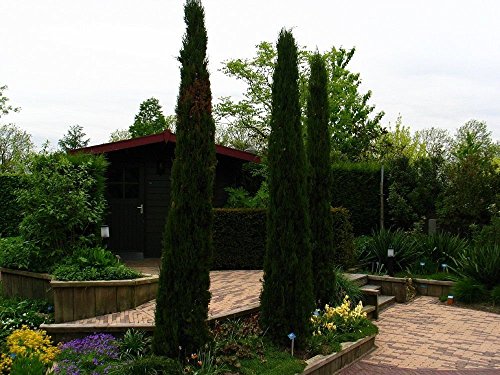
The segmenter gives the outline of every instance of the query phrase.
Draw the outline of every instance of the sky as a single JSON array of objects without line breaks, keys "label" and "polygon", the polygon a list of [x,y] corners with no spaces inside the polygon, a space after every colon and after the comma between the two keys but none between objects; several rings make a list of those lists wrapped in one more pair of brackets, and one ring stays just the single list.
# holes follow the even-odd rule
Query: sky
[{"label": "sky", "polygon": [[[436,127],[448,129],[452,133],[470,118],[486,121],[495,139],[500,139],[500,2],[496,0],[410,1],[392,0],[310,1],[286,0],[204,0],[208,38],[209,66],[214,102],[221,96],[241,97],[245,86],[219,72],[225,59],[253,57],[257,43],[264,41],[276,42],[281,27],[291,28],[299,45],[325,52],[333,46],[356,47],[356,52],[349,66],[351,71],[361,73],[362,91],[373,90],[371,103],[384,112],[383,125],[393,124],[399,115],[412,130]],[[185,29],[182,0],[0,0],[0,86],[7,84],[10,88],[5,94],[23,110],[4,118],[30,133],[38,146],[47,139],[55,145],[71,125],[80,124],[93,144],[106,143],[112,130],[129,128],[141,102],[150,97],[159,98],[165,114],[173,114],[179,86],[179,66],[177,59]]]}]

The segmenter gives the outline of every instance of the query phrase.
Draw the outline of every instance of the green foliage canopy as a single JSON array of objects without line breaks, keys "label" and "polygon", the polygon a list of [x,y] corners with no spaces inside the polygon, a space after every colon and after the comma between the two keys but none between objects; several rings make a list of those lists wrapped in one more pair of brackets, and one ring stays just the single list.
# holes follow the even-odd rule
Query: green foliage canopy
[{"label": "green foliage canopy", "polygon": [[67,152],[70,150],[81,148],[88,146],[91,139],[87,138],[82,126],[78,125],[74,125],[69,127],[68,131],[58,142],[59,147],[61,151]]},{"label": "green foliage canopy", "polygon": [[129,128],[130,137],[134,138],[159,133],[167,129],[167,122],[162,112],[162,108],[158,99],[152,97],[142,102],[138,113],[135,117],[134,123]]}]

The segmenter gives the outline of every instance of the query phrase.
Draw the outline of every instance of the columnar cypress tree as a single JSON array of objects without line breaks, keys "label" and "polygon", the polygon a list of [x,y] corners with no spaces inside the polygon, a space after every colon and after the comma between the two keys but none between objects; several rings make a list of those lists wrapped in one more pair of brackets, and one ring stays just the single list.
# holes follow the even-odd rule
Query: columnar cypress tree
[{"label": "columnar cypress tree", "polygon": [[172,171],[171,203],[164,235],[164,246],[155,319],[156,328],[154,333],[153,348],[156,354],[178,357],[179,352],[190,354],[200,348],[208,340],[208,331],[206,322],[211,295],[209,291],[210,280],[209,273],[212,251],[212,200],[215,165],[216,161],[214,140],[215,126],[211,111],[211,90],[206,56],[207,36],[204,24],[204,11],[199,0],[187,0],[184,10],[187,29],[179,59],[181,63],[181,81],[176,110],[177,120],[177,140]]},{"label": "columnar cypress tree", "polygon": [[333,295],[335,257],[333,243],[333,226],[330,205],[332,178],[330,154],[329,115],[327,85],[327,74],[325,64],[320,54],[316,53],[311,60],[310,66],[311,70],[309,82],[309,94],[307,104],[307,154],[309,165],[309,205],[313,267],[313,278],[314,292],[316,301],[321,307],[330,302]]},{"label": "columnar cypress tree", "polygon": [[309,327],[310,315],[314,307],[312,280],[312,260],[309,239],[310,234],[307,201],[307,182],[306,161],[301,128],[301,117],[298,86],[297,49],[292,33],[282,29],[277,45],[278,57],[273,78],[272,99],[271,133],[269,139],[268,157],[269,169],[269,197],[267,231],[267,245],[264,268],[264,282],[261,300],[262,323],[268,330],[270,337],[278,343],[288,341],[287,334],[294,331],[299,343],[303,343],[310,333]]}]

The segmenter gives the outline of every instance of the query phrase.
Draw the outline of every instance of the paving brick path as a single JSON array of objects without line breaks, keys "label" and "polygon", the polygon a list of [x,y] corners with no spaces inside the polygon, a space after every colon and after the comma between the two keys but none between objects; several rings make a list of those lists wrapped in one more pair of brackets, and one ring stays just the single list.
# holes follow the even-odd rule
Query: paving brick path
[{"label": "paving brick path", "polygon": [[[213,271],[210,273],[212,298],[209,308],[209,316],[213,316],[218,315],[224,312],[228,312],[242,308],[256,306],[259,302],[261,286],[262,271],[242,270],[240,271]],[[77,324],[113,325],[120,324],[154,324],[155,301],[150,301],[131,310],[76,321],[70,323]],[[141,262],[141,266],[133,266],[143,272],[154,274],[158,273],[158,268],[154,262],[148,263]]]},{"label": "paving brick path", "polygon": [[479,375],[500,374],[500,315],[445,305],[440,303],[435,297],[420,297],[408,304],[397,304],[384,311],[376,323],[380,330],[376,340],[377,349],[366,357],[342,371],[340,375],[366,375],[399,374],[403,375],[432,374],[444,375],[449,374]]}]

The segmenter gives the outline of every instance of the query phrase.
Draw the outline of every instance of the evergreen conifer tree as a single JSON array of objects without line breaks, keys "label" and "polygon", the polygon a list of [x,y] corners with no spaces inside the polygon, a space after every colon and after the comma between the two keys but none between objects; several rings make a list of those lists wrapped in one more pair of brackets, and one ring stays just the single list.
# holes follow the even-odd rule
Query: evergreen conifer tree
[{"label": "evergreen conifer tree", "polygon": [[271,133],[269,139],[268,157],[269,169],[269,199],[267,229],[267,245],[264,268],[264,283],[261,298],[262,323],[268,330],[269,335],[277,344],[288,341],[287,334],[294,331],[299,345],[305,342],[310,333],[310,317],[314,307],[314,301],[312,281],[312,260],[309,239],[310,230],[308,217],[306,160],[302,136],[298,84],[297,47],[291,31],[282,30],[277,45],[278,57],[273,78],[272,99]]},{"label": "evergreen conifer tree", "polygon": [[335,272],[334,273],[335,257],[333,243],[333,227],[330,202],[332,181],[330,153],[329,116],[327,85],[327,74],[325,64],[320,54],[316,53],[311,59],[310,65],[309,94],[307,104],[307,141],[306,148],[309,167],[308,185],[309,189],[309,206],[311,235],[313,282],[316,303],[321,307],[330,302],[333,292]]},{"label": "evergreen conifer tree", "polygon": [[164,235],[164,244],[155,319],[156,326],[153,341],[153,349],[156,354],[175,357],[196,352],[208,339],[208,329],[207,325],[208,307],[211,295],[209,291],[210,281],[209,272],[212,253],[212,203],[214,175],[216,162],[214,141],[215,125],[211,111],[211,92],[206,53],[207,43],[207,35],[204,23],[204,10],[199,0],[187,0],[184,10],[187,29],[179,59],[181,63],[181,80],[176,110],[177,122],[177,140],[172,170],[171,203]]}]

